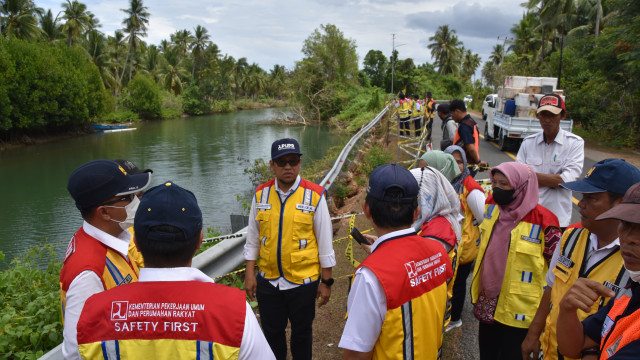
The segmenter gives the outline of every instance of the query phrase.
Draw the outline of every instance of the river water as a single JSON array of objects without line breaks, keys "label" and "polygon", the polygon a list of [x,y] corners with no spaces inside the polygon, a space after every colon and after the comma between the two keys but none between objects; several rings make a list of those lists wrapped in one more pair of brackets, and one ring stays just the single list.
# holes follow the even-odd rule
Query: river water
[{"label": "river water", "polygon": [[303,167],[311,160],[322,158],[330,146],[345,144],[349,137],[330,133],[327,126],[289,126],[273,124],[267,121],[278,116],[280,109],[266,109],[225,114],[138,123],[135,131],[90,135],[16,149],[0,153],[0,251],[5,253],[7,261],[36,244],[53,244],[60,261],[71,235],[82,223],[81,217],[66,189],[68,177],[76,167],[90,160],[103,158],[108,159],[124,158],[133,161],[139,168],[153,168],[152,186],[170,180],[194,193],[202,210],[204,226],[211,226],[225,233],[230,231],[229,215],[242,213],[242,204],[237,201],[236,196],[249,190],[251,186],[247,176],[242,173],[256,158],[270,159],[270,144],[278,138],[291,137],[299,140],[303,154]]}]

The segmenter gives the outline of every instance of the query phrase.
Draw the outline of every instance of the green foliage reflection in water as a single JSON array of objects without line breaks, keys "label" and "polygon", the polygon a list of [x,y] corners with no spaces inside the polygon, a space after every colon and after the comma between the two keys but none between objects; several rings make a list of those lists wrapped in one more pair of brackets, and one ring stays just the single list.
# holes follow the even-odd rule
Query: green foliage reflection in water
[{"label": "green foliage reflection in water", "polygon": [[[34,247],[23,256],[19,256],[13,259],[6,270],[0,271],[0,297],[2,305],[0,319],[0,356],[12,359],[36,359],[59,344],[62,340],[62,328],[60,308],[60,302],[59,275],[62,264],[56,260],[50,260],[45,269],[41,269],[38,265],[45,263],[47,259],[55,259],[55,253],[49,245],[42,247]],[[0,251],[0,261],[4,261],[4,254]]]}]

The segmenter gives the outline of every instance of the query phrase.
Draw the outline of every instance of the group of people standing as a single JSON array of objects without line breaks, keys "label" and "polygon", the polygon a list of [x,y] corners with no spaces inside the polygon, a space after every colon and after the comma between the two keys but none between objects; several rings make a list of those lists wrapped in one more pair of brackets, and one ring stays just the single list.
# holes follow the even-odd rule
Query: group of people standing
[{"label": "group of people standing", "polygon": [[[480,359],[593,358],[632,359],[640,352],[640,286],[640,170],[618,158],[599,162],[579,181],[584,156],[582,139],[558,128],[566,112],[561,97],[543,96],[537,110],[544,132],[525,139],[516,161],[503,163],[490,170],[492,191],[487,197],[467,165],[481,164],[476,143],[466,143],[463,125],[477,132],[477,126],[456,99],[444,108],[458,124],[456,131],[462,143],[425,153],[415,169],[408,170],[396,164],[381,165],[371,173],[363,205],[364,216],[371,221],[376,235],[366,235],[362,247],[369,254],[356,270],[347,301],[347,318],[339,345],[345,359],[440,359],[444,332],[460,326],[468,276],[473,273],[470,294],[479,329]],[[146,191],[152,174],[126,161],[94,160],[77,168],[69,178],[68,189],[85,221],[68,245],[60,280],[64,331],[63,354],[65,358],[250,359],[286,359],[289,346],[293,359],[312,359],[314,309],[329,302],[333,283],[332,270],[336,263],[325,188],[299,177],[302,153],[296,139],[279,139],[272,144],[270,166],[275,178],[259,186],[253,198],[244,256],[246,260],[245,292],[219,285],[190,264],[202,241],[202,216],[195,195],[169,180]],[[581,223],[571,224],[571,191],[581,193]],[[245,299],[257,299],[261,326]],[[287,343],[286,328],[289,323],[291,336]]]},{"label": "group of people standing", "polygon": [[[423,100],[417,94],[411,95],[405,95],[402,91],[398,95],[398,99],[394,103],[397,113],[399,124],[399,135],[410,137],[420,137],[422,133],[422,129],[426,122],[426,138],[428,142],[431,138],[431,132],[433,123],[435,108],[435,102],[432,97],[432,92],[426,91]],[[411,120],[413,120],[414,130],[411,130]]]}]

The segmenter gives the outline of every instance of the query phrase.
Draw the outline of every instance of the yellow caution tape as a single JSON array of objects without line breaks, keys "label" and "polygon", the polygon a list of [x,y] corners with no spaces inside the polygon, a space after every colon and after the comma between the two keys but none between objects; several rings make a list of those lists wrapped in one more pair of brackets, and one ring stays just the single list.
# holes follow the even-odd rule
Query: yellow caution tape
[{"label": "yellow caution tape", "polygon": [[[360,264],[360,262],[354,259],[353,254],[353,237],[350,235],[348,235],[349,239],[345,252],[345,255],[347,259],[354,267],[358,267]],[[355,225],[355,214],[351,216],[349,223],[348,229],[348,233],[350,234]]]}]

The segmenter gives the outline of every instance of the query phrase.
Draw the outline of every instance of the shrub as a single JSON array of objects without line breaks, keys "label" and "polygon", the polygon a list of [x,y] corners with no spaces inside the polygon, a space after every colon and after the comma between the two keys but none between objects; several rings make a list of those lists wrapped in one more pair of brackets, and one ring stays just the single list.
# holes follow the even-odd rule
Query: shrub
[{"label": "shrub", "polygon": [[140,120],[138,115],[130,110],[120,109],[107,114],[102,117],[102,121],[108,123],[123,123],[135,121],[139,121]]},{"label": "shrub", "polygon": [[220,101],[214,101],[211,105],[211,112],[218,113],[230,112],[236,110],[230,100],[222,100]]},{"label": "shrub", "polygon": [[162,103],[161,101],[159,87],[152,78],[137,73],[125,89],[129,93],[124,97],[123,101],[126,107],[146,119],[155,119],[161,116]]},{"label": "shrub", "polygon": [[381,165],[390,163],[394,159],[391,153],[381,145],[375,143],[364,155],[361,163],[358,168],[362,172],[368,177],[374,169]]},{"label": "shrub", "polygon": [[193,115],[200,115],[210,113],[212,105],[210,101],[206,100],[204,95],[198,86],[194,84],[187,87],[182,94],[183,104],[183,111],[188,114]]},{"label": "shrub", "polygon": [[[55,260],[50,260],[44,269],[37,266],[49,259],[55,259],[55,253],[50,246],[33,248],[24,256],[18,256],[13,259],[6,270],[0,272],[0,301],[2,305],[0,319],[0,353],[4,358],[19,359],[36,359],[59,344],[62,340],[62,330],[60,302],[59,276],[62,264]],[[4,261],[4,254],[0,251],[0,261]]]}]

